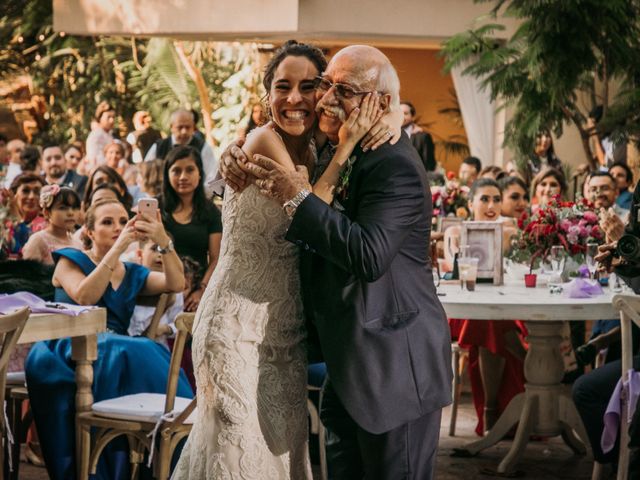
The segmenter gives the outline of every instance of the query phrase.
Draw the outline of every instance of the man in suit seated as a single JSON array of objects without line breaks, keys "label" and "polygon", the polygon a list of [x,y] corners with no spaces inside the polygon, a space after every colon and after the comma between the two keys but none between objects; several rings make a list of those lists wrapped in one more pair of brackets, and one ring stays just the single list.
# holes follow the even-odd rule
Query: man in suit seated
[{"label": "man in suit seated", "polygon": [[87,177],[79,174],[73,170],[67,169],[66,164],[66,160],[64,156],[62,148],[58,145],[48,145],[43,148],[42,159],[42,166],[44,173],[45,179],[48,184],[57,184],[61,186],[65,186],[75,190],[78,195],[82,198],[87,184]]}]

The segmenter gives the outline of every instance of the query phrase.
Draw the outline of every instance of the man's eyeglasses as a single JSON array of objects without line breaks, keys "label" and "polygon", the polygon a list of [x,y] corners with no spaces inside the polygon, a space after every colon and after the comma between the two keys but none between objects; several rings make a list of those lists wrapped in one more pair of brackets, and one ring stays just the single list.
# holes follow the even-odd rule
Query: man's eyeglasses
[{"label": "man's eyeglasses", "polygon": [[342,83],[334,83],[325,78],[321,76],[317,76],[314,80],[315,80],[315,87],[322,92],[326,92],[335,86],[336,97],[348,100],[360,95],[364,95],[369,93],[373,93],[373,91],[357,91],[352,87],[346,84]]}]

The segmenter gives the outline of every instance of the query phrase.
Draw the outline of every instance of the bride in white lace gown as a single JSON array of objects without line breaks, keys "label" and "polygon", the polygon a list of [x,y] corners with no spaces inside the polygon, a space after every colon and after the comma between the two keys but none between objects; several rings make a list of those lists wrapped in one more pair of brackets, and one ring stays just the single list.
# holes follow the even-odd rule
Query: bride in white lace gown
[{"label": "bride in white lace gown", "polygon": [[[311,479],[308,451],[305,331],[300,293],[297,246],[283,239],[290,223],[280,204],[261,195],[256,186],[251,185],[240,194],[226,188],[223,209],[223,235],[220,259],[197,311],[193,335],[193,362],[197,385],[197,417],[172,479],[226,480]],[[315,154],[311,139],[315,122],[315,78],[327,65],[320,51],[307,45],[288,43],[276,54],[267,68],[264,83],[268,92],[273,121],[250,135],[244,148],[248,155],[259,152],[292,169],[294,164],[313,167]],[[373,123],[374,112],[349,116],[350,126],[331,163],[317,185],[335,185],[343,165],[357,142]],[[314,193],[331,202],[332,188],[314,187]]]}]

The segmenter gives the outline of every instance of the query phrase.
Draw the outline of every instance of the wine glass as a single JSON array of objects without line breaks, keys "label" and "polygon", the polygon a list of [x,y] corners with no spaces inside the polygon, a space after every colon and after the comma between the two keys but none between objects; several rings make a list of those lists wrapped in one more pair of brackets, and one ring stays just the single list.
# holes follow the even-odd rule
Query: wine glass
[{"label": "wine glass", "polygon": [[598,244],[596,243],[590,242],[586,244],[585,258],[588,271],[589,269],[590,278],[595,278],[595,273],[597,269],[597,263],[595,259],[598,253]]},{"label": "wine glass", "polygon": [[554,281],[561,276],[563,271],[566,258],[566,251],[563,245],[553,245],[550,250],[549,259],[552,269]]}]

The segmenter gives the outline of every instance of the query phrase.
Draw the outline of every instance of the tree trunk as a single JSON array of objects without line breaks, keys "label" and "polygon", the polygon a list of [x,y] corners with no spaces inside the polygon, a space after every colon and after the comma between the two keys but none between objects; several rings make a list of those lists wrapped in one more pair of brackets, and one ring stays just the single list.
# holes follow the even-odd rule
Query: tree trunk
[{"label": "tree trunk", "polygon": [[200,69],[196,67],[185,51],[182,42],[178,41],[173,41],[174,47],[182,63],[189,75],[196,85],[200,100],[201,108],[201,112],[205,129],[205,135],[206,141],[211,145],[215,147],[216,143],[211,134],[214,126],[212,118],[213,108],[209,96],[207,87]]},{"label": "tree trunk", "polygon": [[598,164],[596,159],[591,152],[589,141],[589,134],[582,125],[580,117],[569,109],[566,105],[562,109],[565,115],[565,117],[575,125],[579,131],[583,148],[590,170],[594,171],[598,169]]}]

